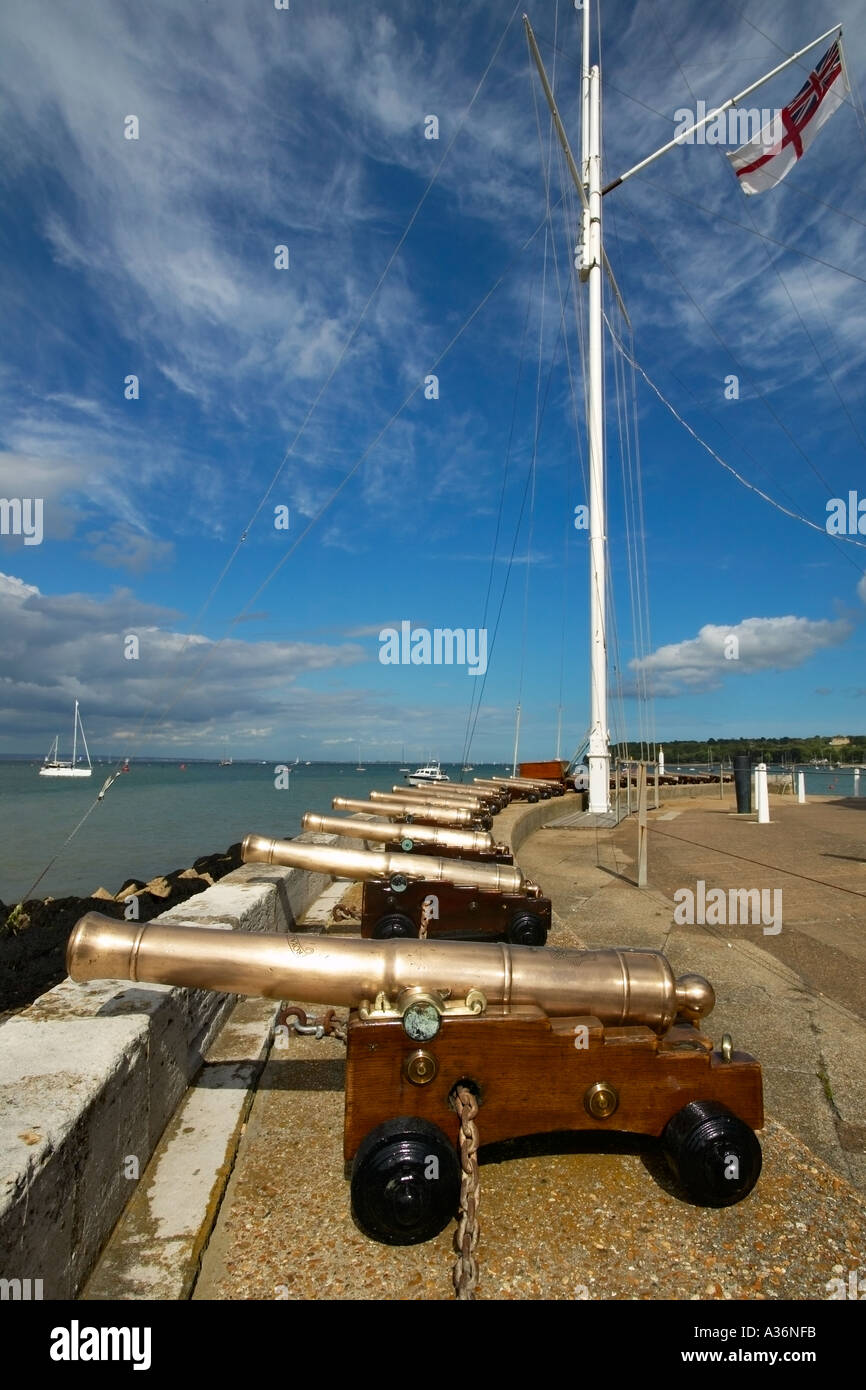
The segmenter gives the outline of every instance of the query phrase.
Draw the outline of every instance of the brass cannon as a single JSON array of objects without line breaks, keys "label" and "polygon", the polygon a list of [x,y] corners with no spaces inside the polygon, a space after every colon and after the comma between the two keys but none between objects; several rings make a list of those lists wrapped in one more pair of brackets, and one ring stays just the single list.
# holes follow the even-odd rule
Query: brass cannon
[{"label": "brass cannon", "polygon": [[382,792],[373,790],[368,793],[370,800],[379,803],[408,803],[470,811],[477,817],[491,814],[490,807],[478,797],[462,797],[458,796],[444,797],[422,791],[400,789],[390,792]]},{"label": "brass cannon", "polygon": [[507,796],[510,800],[526,800],[532,802],[549,798],[550,793],[535,786],[531,786],[509,782],[504,779],[479,779],[479,789],[498,790],[499,794]]},{"label": "brass cannon", "polygon": [[210,928],[121,922],[88,912],[72,931],[67,954],[68,971],[76,982],[110,978],[349,1006],[345,1095],[344,1157],[351,1170],[352,1205],[357,1224],[369,1237],[391,1244],[411,1244],[434,1237],[455,1216],[459,1200],[458,1118],[452,1103],[459,1086],[475,1093],[485,1143],[536,1133],[618,1130],[661,1137],[672,1164],[690,1197],[703,1205],[729,1205],[749,1194],[760,1173],[761,1152],[753,1131],[763,1124],[761,1070],[754,1058],[733,1051],[726,1037],[719,1052],[697,1026],[714,1005],[709,982],[691,974],[676,980],[665,957],[656,951],[547,949],[433,941],[379,941],[322,936],[248,934]]},{"label": "brass cannon", "polygon": [[413,853],[432,853],[441,858],[463,858],[486,862],[513,863],[513,857],[506,845],[494,843],[492,834],[486,831],[457,829],[437,826],[397,826],[392,821],[355,818],[349,819],[307,811],[302,818],[302,830],[345,836],[379,843],[396,852]]},{"label": "brass cannon", "polygon": [[434,804],[442,800],[450,802],[456,801],[460,802],[475,801],[483,803],[495,814],[509,803],[510,797],[507,791],[492,788],[472,787],[459,784],[450,784],[446,789],[433,784],[422,789],[393,785],[391,791],[401,797],[409,795],[426,799]]},{"label": "brass cannon", "polygon": [[426,792],[411,790],[394,793],[371,791],[368,796],[374,804],[386,808],[395,807],[411,815],[434,814],[441,818],[439,823],[448,823],[448,817],[453,818],[453,824],[470,824],[489,830],[493,822],[493,813],[489,806],[477,800],[470,800],[465,798],[439,799],[429,796]]},{"label": "brass cannon", "polygon": [[[478,819],[470,809],[457,809],[430,803],[417,803],[406,800],[386,802],[368,801],[337,796],[332,799],[332,809],[338,809],[374,813],[407,824],[451,826],[455,828],[471,828],[477,825]],[[489,816],[489,823],[483,824],[479,828],[490,830],[493,818]]]},{"label": "brass cannon", "polygon": [[498,779],[473,779],[473,784],[480,788],[497,788],[506,792],[514,799],[538,800],[564,795],[566,789],[562,783],[545,779],[537,779],[518,777],[505,777]]},{"label": "brass cannon", "polygon": [[241,851],[244,862],[278,863],[287,867],[325,871],[336,877],[354,879],[363,882],[361,935],[381,939],[416,936],[449,937],[459,940],[500,939],[523,945],[543,945],[551,924],[551,901],[510,862],[438,858],[424,854],[347,849],[251,835],[244,840]]}]

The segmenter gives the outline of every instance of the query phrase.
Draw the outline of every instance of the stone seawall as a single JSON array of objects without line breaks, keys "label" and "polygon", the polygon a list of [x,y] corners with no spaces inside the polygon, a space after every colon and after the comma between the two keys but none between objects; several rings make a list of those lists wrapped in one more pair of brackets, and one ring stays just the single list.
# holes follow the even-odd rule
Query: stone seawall
[{"label": "stone seawall", "polygon": [[[21,1013],[0,1024],[0,1278],[42,1278],[45,1298],[74,1298],[132,1192],[129,1174],[143,1171],[165,1127],[236,1001],[236,995],[112,981],[77,985],[67,978]],[[287,931],[329,883],[328,876],[249,864],[154,920],[254,932]]]}]

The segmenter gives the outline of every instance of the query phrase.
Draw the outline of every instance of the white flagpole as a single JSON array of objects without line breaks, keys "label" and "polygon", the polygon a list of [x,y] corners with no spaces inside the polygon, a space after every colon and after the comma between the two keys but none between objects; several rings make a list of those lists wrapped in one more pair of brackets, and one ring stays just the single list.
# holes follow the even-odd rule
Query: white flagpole
[{"label": "white flagpole", "polygon": [[589,471],[590,649],[590,712],[588,749],[589,781],[588,811],[592,814],[606,814],[610,807],[610,762],[607,720],[606,584],[606,548],[603,368],[601,133],[601,92],[599,67],[590,67],[590,4],[583,7],[582,94],[582,174],[587,186],[588,213],[584,213],[581,277],[587,280],[589,316],[588,392],[587,397]]},{"label": "white flagpole", "polygon": [[521,704],[518,700],[516,715],[513,757],[512,762],[512,778],[517,776],[519,738],[521,717]]},{"label": "white flagpole", "polygon": [[708,114],[650,155],[628,170],[614,181],[604,187],[603,194],[608,193],[645,168],[673,148],[686,142],[693,133],[726,111],[731,107],[738,104],[763,84],[795,62],[817,45],[837,32],[841,39],[842,30],[840,24],[833,27],[804,47],[745,89]]},{"label": "white flagpole", "polygon": [[581,169],[578,173],[527,15],[523,15],[527,36],[571,175],[579,192],[583,209],[579,267],[581,280],[588,284],[589,329],[587,388],[587,421],[589,462],[590,658],[590,715],[588,736],[589,788],[588,811],[602,815],[610,810],[610,761],[607,716],[605,464],[604,445],[602,267],[608,270],[616,297],[629,320],[603,251],[601,228],[601,91],[599,67],[590,68],[590,3],[584,0],[583,13],[581,84],[582,124]]}]

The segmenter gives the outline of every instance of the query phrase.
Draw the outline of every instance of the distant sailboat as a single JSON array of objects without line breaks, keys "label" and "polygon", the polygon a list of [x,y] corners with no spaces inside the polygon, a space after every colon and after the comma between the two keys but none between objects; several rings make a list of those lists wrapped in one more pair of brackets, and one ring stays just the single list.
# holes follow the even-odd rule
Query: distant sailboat
[{"label": "distant sailboat", "polygon": [[[76,699],[74,709],[72,760],[68,761],[59,759],[59,734],[55,739],[39,771],[39,775],[57,777],[88,777],[92,775],[92,765],[81,720],[78,701]],[[88,767],[76,767],[78,759],[77,744],[79,729]]]},{"label": "distant sailboat", "polygon": [[361,746],[359,742],[358,747],[358,764],[355,770],[358,772],[362,772],[366,771],[366,767],[361,763]]},{"label": "distant sailboat", "polygon": [[405,765],[399,767],[399,772],[406,774],[410,773],[411,769],[405,764],[405,743],[401,750],[401,763]]}]

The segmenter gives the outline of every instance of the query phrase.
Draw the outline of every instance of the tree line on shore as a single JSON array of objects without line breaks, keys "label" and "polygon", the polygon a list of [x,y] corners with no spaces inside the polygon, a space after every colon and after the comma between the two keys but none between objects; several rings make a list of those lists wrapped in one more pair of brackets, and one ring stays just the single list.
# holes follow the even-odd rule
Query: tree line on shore
[{"label": "tree line on shore", "polygon": [[[770,763],[808,763],[823,761],[833,764],[866,762],[866,734],[847,736],[849,741],[843,744],[831,744],[831,736],[817,735],[810,737],[708,738],[697,740],[661,740],[666,762],[670,764],[718,762],[720,758],[727,761],[737,754],[746,753],[753,755],[756,761],[761,760]],[[622,756],[638,756],[633,744],[630,751]]]}]

